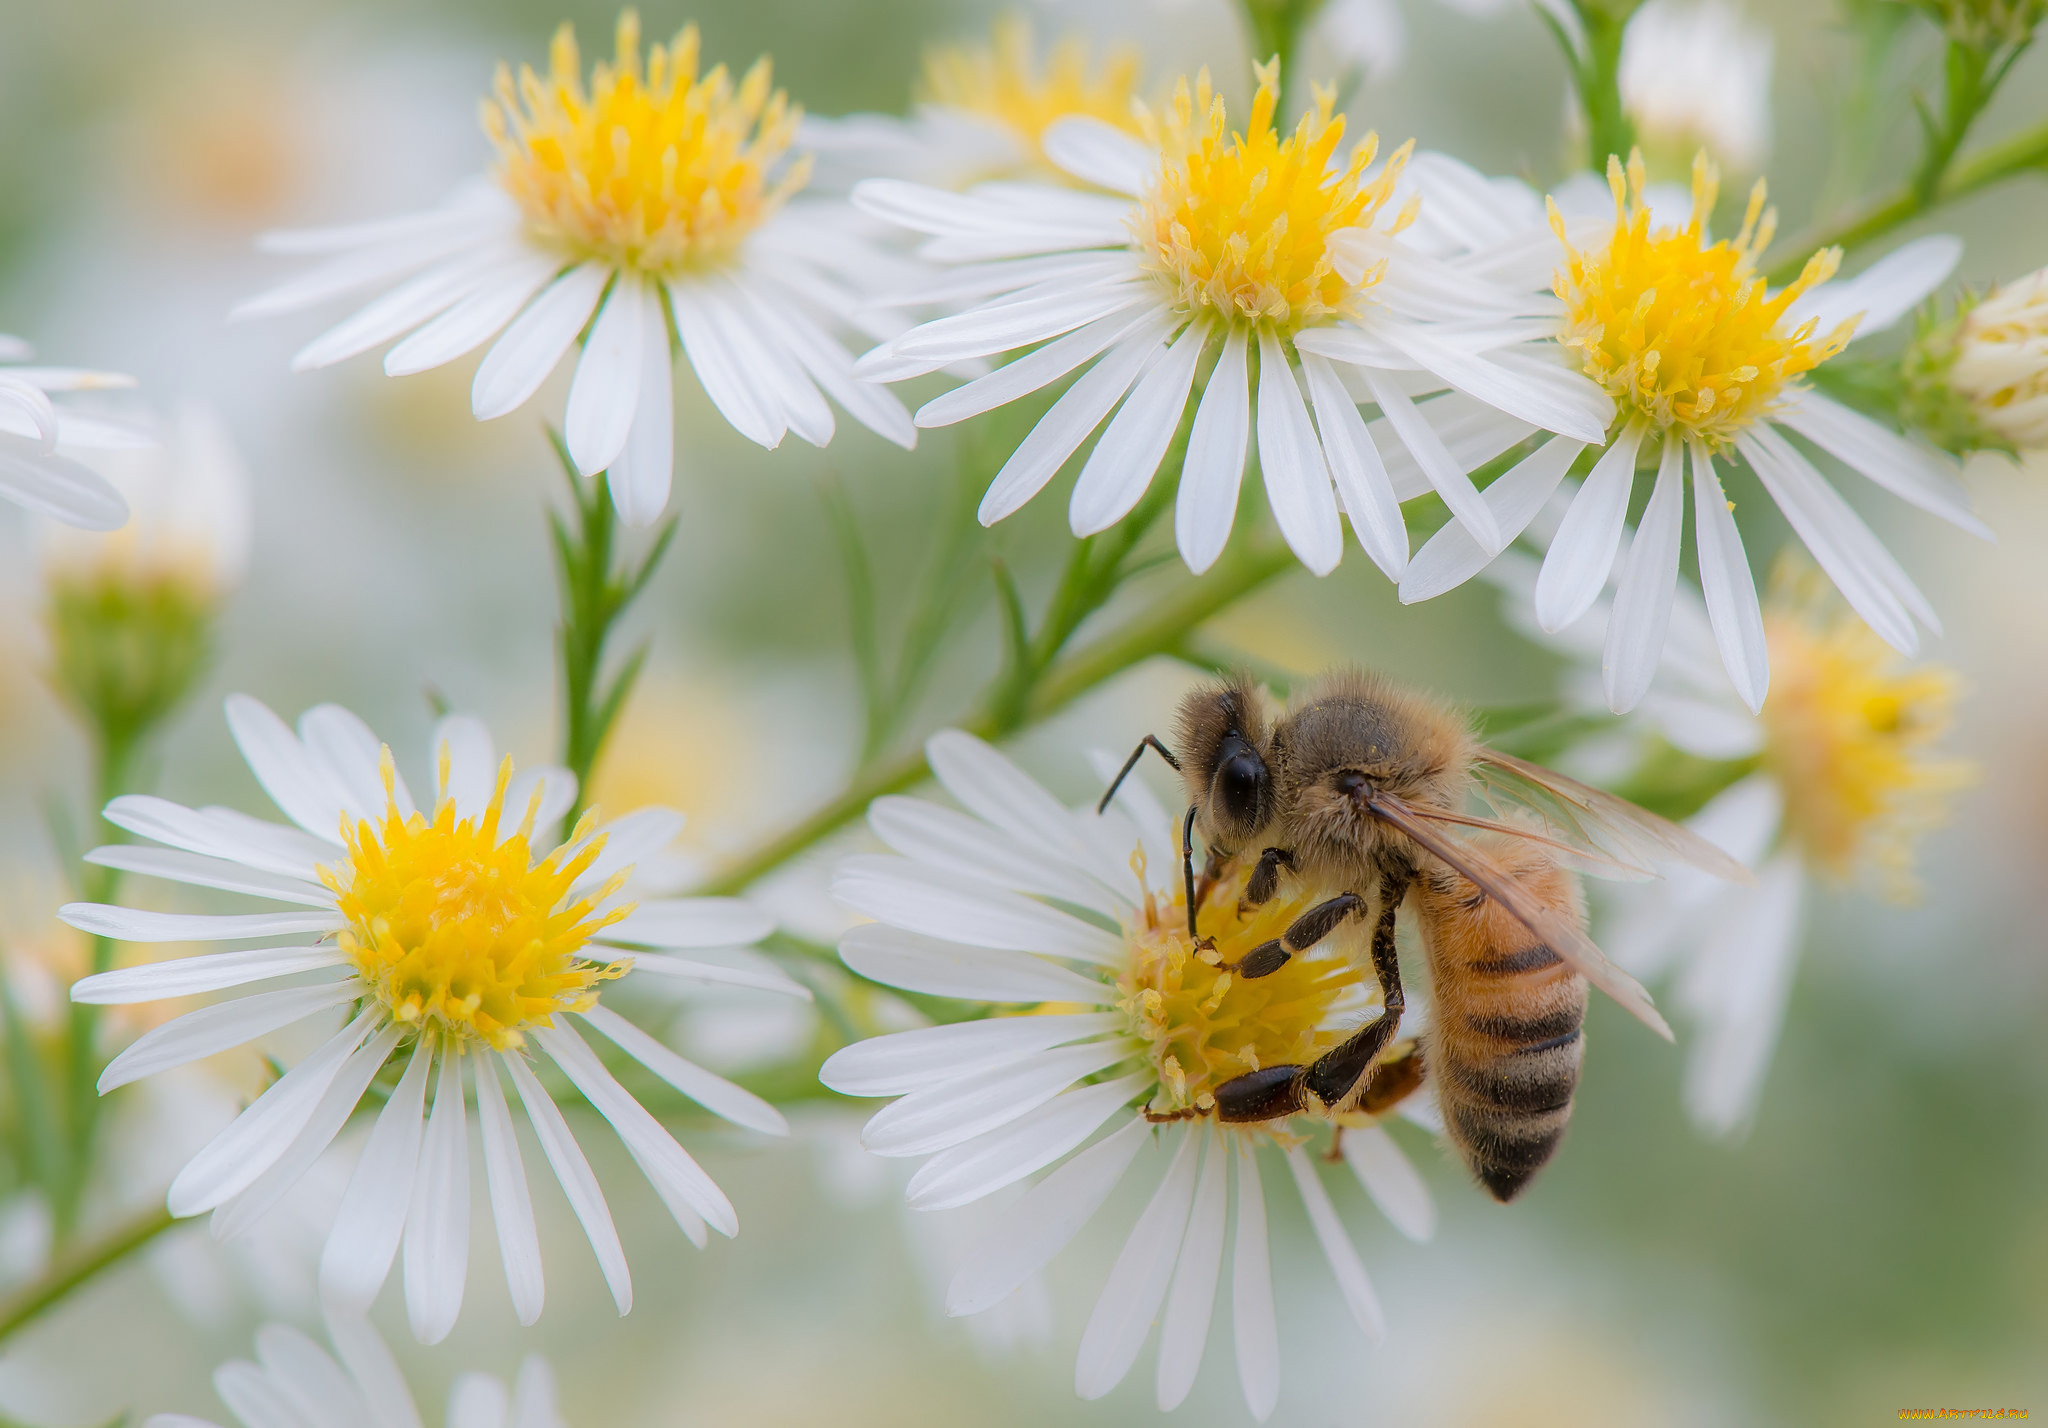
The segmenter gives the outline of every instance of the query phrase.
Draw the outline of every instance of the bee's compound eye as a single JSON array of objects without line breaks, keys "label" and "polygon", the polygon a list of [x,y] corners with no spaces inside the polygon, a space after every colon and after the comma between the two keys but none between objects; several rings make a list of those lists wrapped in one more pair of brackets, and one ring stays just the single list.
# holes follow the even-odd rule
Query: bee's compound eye
[{"label": "bee's compound eye", "polygon": [[1268,769],[1256,750],[1240,737],[1233,735],[1225,741],[1213,786],[1214,799],[1227,819],[1241,830],[1248,832],[1262,825],[1269,787]]}]

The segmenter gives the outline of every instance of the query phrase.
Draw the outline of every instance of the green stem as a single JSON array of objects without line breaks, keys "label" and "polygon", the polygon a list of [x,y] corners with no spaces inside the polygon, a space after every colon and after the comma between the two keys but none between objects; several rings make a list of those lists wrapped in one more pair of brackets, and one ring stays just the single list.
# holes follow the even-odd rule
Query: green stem
[{"label": "green stem", "polygon": [[1563,48],[1586,116],[1588,136],[1588,166],[1594,173],[1604,173],[1610,156],[1626,159],[1637,142],[1633,122],[1624,109],[1618,78],[1624,30],[1629,17],[1625,7],[1620,14],[1602,4],[1580,3],[1573,5],[1584,29],[1585,47],[1583,55],[1572,48],[1570,38],[1554,19],[1544,15]]},{"label": "green stem", "polygon": [[175,1223],[167,1210],[159,1206],[123,1224],[101,1239],[75,1248],[54,1261],[42,1276],[0,1303],[0,1342],[4,1342],[43,1312],[104,1271],[154,1240]]},{"label": "green stem", "polygon": [[[1052,664],[1020,703],[1011,701],[1000,685],[982,711],[959,726],[981,737],[996,740],[1026,725],[1039,722],[1114,676],[1153,655],[1172,652],[1197,627],[1295,564],[1285,545],[1248,543],[1232,548],[1211,572],[1160,600],[1115,632]],[[876,797],[910,788],[928,776],[929,768],[921,748],[863,771],[839,796],[789,829],[745,853],[698,891],[709,896],[737,893],[861,815]]]},{"label": "green stem", "polygon": [[1323,6],[1324,0],[1240,0],[1240,7],[1250,33],[1251,59],[1258,65],[1276,57],[1280,62],[1280,92],[1277,113],[1283,120],[1292,113],[1290,100],[1298,85],[1296,59],[1301,35]]}]

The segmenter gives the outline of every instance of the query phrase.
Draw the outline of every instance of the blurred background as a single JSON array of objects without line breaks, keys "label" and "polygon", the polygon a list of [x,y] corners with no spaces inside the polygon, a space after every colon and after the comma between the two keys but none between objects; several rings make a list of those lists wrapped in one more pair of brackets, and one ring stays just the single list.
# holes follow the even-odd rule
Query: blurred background
[{"label": "blurred background", "polygon": [[[1567,1151],[1512,1209],[1491,1204],[1420,1131],[1398,1126],[1443,1210],[1435,1243],[1414,1246],[1337,1191],[1391,1320],[1377,1351],[1361,1347],[1293,1199],[1275,1196],[1285,1383],[1276,1423],[1361,1425],[1842,1425],[1890,1421],[1899,1406],[2048,1406],[2048,969],[2038,898],[2048,828],[2048,469],[1979,457],[1967,476],[1995,549],[1873,501],[1866,508],[1947,620],[1927,654],[1962,671],[1971,689],[1952,743],[1987,775],[1923,849],[1921,901],[1897,909],[1856,888],[1816,893],[1786,1026],[1752,1133],[1732,1146],[1700,1140],[1679,1111],[1680,1058],[1602,1002]],[[284,712],[341,700],[414,757],[440,699],[487,717],[523,760],[553,748],[553,582],[540,515],[560,478],[539,427],[551,399],[487,426],[468,414],[470,363],[394,381],[367,359],[296,377],[286,365],[323,316],[231,327],[226,310],[285,271],[250,247],[255,230],[425,207],[488,157],[474,113],[499,58],[539,62],[556,23],[574,19],[588,55],[607,51],[615,9],[585,0],[71,0],[0,8],[0,319],[48,360],[130,371],[155,406],[202,401],[221,414],[250,477],[254,538],[214,667],[160,753],[164,795],[264,808],[218,717],[220,695],[244,689]],[[1157,1421],[1145,1368],[1098,1404],[1071,1397],[1074,1343],[1148,1175],[1056,1263],[1045,1295],[996,1325],[944,1320],[938,1290],[970,1228],[901,1209],[899,1166],[862,1157],[855,1135],[866,1108],[818,1096],[789,1146],[699,1134],[706,1165],[743,1209],[742,1238],[690,1251],[608,1137],[590,1141],[639,1275],[638,1307],[619,1323],[560,1197],[538,1191],[552,1302],[536,1329],[518,1329],[486,1249],[451,1343],[426,1354],[388,1319],[429,1415],[459,1369],[509,1374],[523,1352],[550,1355],[574,1425],[1097,1424]],[[676,803],[706,866],[832,792],[859,750],[843,580],[823,491],[837,483],[883,569],[916,565],[956,494],[954,432],[934,431],[908,456],[853,428],[826,450],[760,451],[733,433],[685,379],[678,406],[678,544],[634,624],[654,647],[647,678],[597,778],[606,807]],[[220,1414],[208,1377],[269,1316],[312,1326],[308,1278],[320,1206],[229,1254],[187,1227],[13,1340],[0,1364],[0,1416],[54,1428],[170,1409]],[[1477,18],[1429,0],[1398,0],[1406,50],[1349,96],[1355,122],[1545,185],[1575,158],[1562,64],[1533,9]],[[1555,689],[1558,661],[1513,635],[1483,584],[1407,609],[1357,549],[1324,581],[1295,570],[1222,622],[1218,642],[1285,672],[1356,660],[1474,703],[1537,699]],[[65,887],[43,810],[85,818],[86,754],[44,682],[35,531],[10,506],[0,510],[0,916],[11,960],[42,966],[52,1008],[70,974],[49,914]],[[640,7],[650,36],[698,21],[708,56],[742,66],[765,51],[794,98],[818,115],[904,110],[927,44],[986,37],[995,9],[953,0],[655,0]],[[1860,43],[1833,0],[1786,0],[1748,13],[1775,41],[1769,175],[1788,230],[1842,196],[1898,181],[1915,150],[1905,87],[1939,62],[1933,27],[1904,42],[1844,173],[1835,142]],[[1153,85],[1208,62],[1235,96],[1248,90],[1244,37],[1222,0],[1113,0],[1032,7],[1041,40],[1072,31],[1137,47]],[[1023,741],[1021,758],[1075,799],[1093,782],[1078,751],[1159,728],[1192,673],[1161,661],[1134,671]],[[1965,236],[1964,280],[2009,278],[2048,263],[2048,181],[2022,178],[1916,226]],[[145,1200],[236,1102],[233,1067],[215,1077],[216,1121],[137,1092],[118,1119],[134,1150],[108,1194]],[[803,1016],[707,1001],[678,1011],[703,1059],[743,1073],[813,1034]],[[1000,655],[985,581],[942,653],[920,728],[958,711]],[[981,539],[1042,589],[1060,550],[1062,501],[1041,501]],[[1222,1328],[1180,1423],[1246,1423]],[[2048,56],[2024,58],[1979,139],[2040,117]],[[26,1274],[47,1231],[21,1206],[0,1213],[0,1280]],[[817,858],[777,880],[792,922],[830,931]],[[1351,65],[1325,29],[1304,60],[1319,75]]]}]

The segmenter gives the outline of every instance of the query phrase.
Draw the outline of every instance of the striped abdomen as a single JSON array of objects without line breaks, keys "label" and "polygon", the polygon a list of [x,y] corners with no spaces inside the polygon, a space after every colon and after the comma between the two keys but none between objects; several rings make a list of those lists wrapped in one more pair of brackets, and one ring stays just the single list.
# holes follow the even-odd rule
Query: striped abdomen
[{"label": "striped abdomen", "polygon": [[[1498,1201],[1513,1199],[1552,1155],[1568,1122],[1583,1054],[1582,1025],[1588,997],[1587,984],[1535,935],[1461,876],[1439,865],[1417,880],[1419,918],[1436,1000],[1424,1057],[1450,1139],[1478,1179]],[[1529,844],[1503,840],[1488,847],[1500,866],[1552,908],[1583,926],[1583,908],[1575,878]]]}]

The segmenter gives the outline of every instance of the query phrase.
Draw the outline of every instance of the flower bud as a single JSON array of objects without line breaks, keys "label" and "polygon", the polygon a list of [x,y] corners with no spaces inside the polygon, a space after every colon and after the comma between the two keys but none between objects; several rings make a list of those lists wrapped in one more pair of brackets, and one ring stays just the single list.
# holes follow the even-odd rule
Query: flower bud
[{"label": "flower bud", "polygon": [[1770,148],[1769,91],[1774,47],[1769,31],[1747,20],[1739,9],[1725,0],[1653,0],[1634,13],[1624,34],[1618,81],[1624,110],[1634,124],[1653,173],[1668,177],[1686,172],[1696,151],[1703,148],[1726,169],[1752,174],[1761,170]]},{"label": "flower bud", "polygon": [[1997,289],[1958,314],[1947,372],[1947,387],[1967,406],[1973,419],[1988,439],[1979,444],[2016,451],[2048,449],[2048,268]]}]

